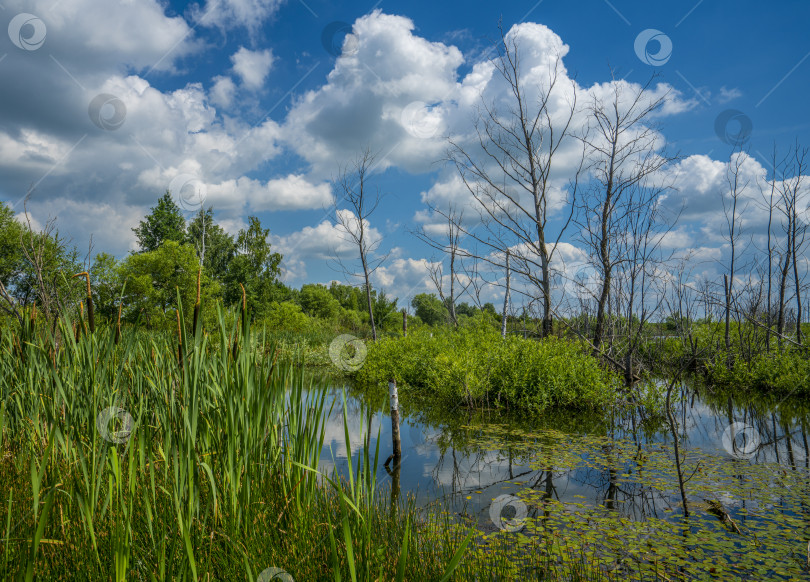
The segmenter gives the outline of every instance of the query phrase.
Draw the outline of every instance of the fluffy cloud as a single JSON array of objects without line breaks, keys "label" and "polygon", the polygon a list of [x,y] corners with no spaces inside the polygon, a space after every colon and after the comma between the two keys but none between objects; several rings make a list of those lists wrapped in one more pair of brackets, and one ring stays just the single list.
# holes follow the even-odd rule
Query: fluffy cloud
[{"label": "fluffy cloud", "polygon": [[218,76],[213,79],[214,83],[209,93],[209,97],[212,103],[213,103],[227,109],[231,106],[236,90],[236,86],[230,77],[222,76]]},{"label": "fluffy cloud", "polygon": [[[25,53],[12,46],[5,33],[1,42],[8,43],[10,62],[4,63],[4,68],[12,64],[52,61],[49,54],[66,68],[67,73],[56,65],[49,72],[54,75],[81,74],[84,79],[95,69],[102,78],[109,69],[123,72],[126,66],[139,70],[171,70],[176,60],[199,49],[200,45],[194,40],[191,29],[181,16],[167,17],[161,4],[154,0],[112,3],[99,0],[74,0],[54,3],[48,0],[9,0],[4,3],[4,16],[22,12],[30,13],[42,20],[46,28],[43,50]],[[24,90],[31,87],[20,87]]]},{"label": "fluffy cloud", "polygon": [[[299,259],[316,259],[327,260],[337,257],[341,259],[352,258],[358,251],[357,246],[342,225],[340,219],[347,223],[356,222],[358,218],[349,210],[339,208],[335,221],[325,220],[313,227],[308,226],[299,231],[278,239],[277,243],[283,252]],[[364,226],[370,245],[375,246],[382,240],[382,234],[365,219]]]},{"label": "fluffy cloud", "polygon": [[209,198],[217,207],[228,208],[248,208],[253,212],[308,209],[321,208],[332,203],[331,185],[327,183],[311,184],[304,176],[293,174],[264,182],[244,177],[208,186]]},{"label": "fluffy cloud", "polygon": [[271,50],[267,49],[260,51],[252,51],[242,47],[231,57],[234,71],[241,79],[243,85],[250,89],[256,89],[261,88],[272,66],[275,59]]},{"label": "fluffy cloud", "polygon": [[195,5],[191,9],[196,21],[205,26],[226,29],[237,27],[243,27],[254,33],[262,23],[275,15],[284,0],[206,0],[205,6]]},{"label": "fluffy cloud", "polygon": [[665,208],[673,215],[679,215],[681,220],[702,224],[706,235],[716,241],[727,228],[724,207],[724,200],[730,213],[732,170],[739,158],[738,190],[740,197],[737,210],[741,217],[744,225],[749,231],[764,228],[767,223],[767,212],[764,205],[763,193],[770,190],[766,168],[756,159],[744,153],[733,154],[728,161],[713,160],[705,155],[690,156],[661,171],[661,182],[671,184],[672,189],[665,194],[663,202]]},{"label": "fluffy cloud", "polygon": [[[0,169],[5,179],[0,194],[16,202],[32,184],[37,186],[28,206],[40,223],[57,213],[63,231],[94,234],[99,247],[121,254],[133,244],[129,229],[162,192],[182,180],[196,180],[230,233],[243,226],[246,213],[324,208],[334,203],[328,177],[365,147],[379,153],[375,173],[390,168],[431,175],[430,183],[414,190],[413,201],[402,216],[411,216],[418,202],[444,209],[452,204],[464,210],[467,221],[478,221],[468,191],[454,170],[435,164],[446,155],[448,135],[474,155],[479,154],[471,121],[482,100],[503,111],[509,104],[509,87],[484,56],[468,62],[456,46],[419,37],[410,18],[375,11],[355,21],[352,35],[323,85],[296,98],[280,122],[265,118],[256,126],[238,113],[239,91],[262,89],[276,59],[270,48],[239,48],[222,71],[206,72],[208,90],[199,82],[170,84],[185,58],[206,48],[184,18],[166,15],[164,7],[153,0],[112,4],[98,0],[74,0],[54,4],[40,0],[7,0],[5,14],[25,11],[37,14],[47,24],[46,50],[22,52],[2,35],[3,83],[0,88]],[[722,200],[728,196],[728,162],[692,155],[665,169],[660,176],[676,187],[663,199],[664,208],[692,224],[667,235],[663,246],[675,249],[702,240],[701,257],[722,256]],[[526,99],[534,100],[556,66],[559,90],[549,104],[552,121],[563,119],[574,99],[583,109],[575,114],[571,129],[582,133],[588,123],[583,108],[594,100],[608,99],[617,83],[633,91],[639,86],[622,81],[581,86],[569,76],[562,62],[570,48],[547,26],[527,22],[511,27],[507,36],[519,39]],[[354,256],[354,250],[334,221],[315,218],[314,225],[275,238],[290,274],[304,274],[307,260]],[[211,0],[191,12],[203,26],[244,27],[253,33],[279,10],[280,0]],[[377,282],[387,288],[429,290],[425,259],[410,258],[403,251],[376,272]],[[761,189],[768,172],[756,160],[747,157],[741,167],[746,184],[744,227],[755,236],[763,227]],[[562,206],[568,182],[579,163],[579,142],[572,140],[557,152],[559,165],[551,177],[551,217]],[[651,88],[648,99],[666,98],[656,117],[681,114],[697,104],[663,83]],[[414,219],[437,235],[445,226],[430,211],[418,210]],[[576,264],[576,251],[561,248],[560,257]],[[110,95],[94,111],[90,105],[100,94]],[[724,100],[738,96],[738,91],[721,89]],[[158,83],[149,75],[158,70],[166,74]],[[665,146],[664,135],[656,134],[656,148]]]},{"label": "fluffy cloud", "polygon": [[377,286],[390,290],[396,290],[396,294],[403,304],[415,295],[421,293],[435,293],[436,289],[429,277],[429,268],[433,263],[425,259],[400,258],[388,262],[379,268],[374,275],[374,280]]},{"label": "fluffy cloud", "polygon": [[379,153],[379,169],[397,165],[411,171],[427,171],[446,147],[442,139],[444,114],[457,89],[457,70],[464,60],[458,48],[428,41],[413,34],[414,24],[410,19],[376,12],[355,21],[353,29],[356,40],[351,50],[338,58],[323,87],[306,93],[295,105],[288,117],[285,129],[290,138],[290,146],[313,166],[315,172],[329,175],[337,165],[366,146]]}]

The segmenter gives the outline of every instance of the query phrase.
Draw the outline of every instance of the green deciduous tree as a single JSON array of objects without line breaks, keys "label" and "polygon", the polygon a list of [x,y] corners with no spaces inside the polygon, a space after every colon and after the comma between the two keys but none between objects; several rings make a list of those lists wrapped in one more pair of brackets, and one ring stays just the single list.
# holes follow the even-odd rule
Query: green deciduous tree
[{"label": "green deciduous tree", "polygon": [[438,297],[432,294],[422,293],[424,294],[417,294],[412,300],[411,304],[415,311],[415,315],[421,319],[424,323],[432,326],[441,324],[446,322],[448,318],[448,312],[445,306]]},{"label": "green deciduous tree", "polygon": [[15,219],[13,210],[4,203],[0,205],[0,283],[7,287],[11,284],[12,278],[22,269],[23,257],[21,246],[21,237],[23,230],[23,225]]},{"label": "green deciduous tree", "polygon": [[78,285],[71,277],[76,273],[83,270],[75,246],[68,246],[68,242],[60,236],[53,219],[50,219],[42,230],[36,232],[31,221],[27,220],[22,226],[22,235],[19,240],[23,259],[19,272],[15,274],[11,282],[13,294],[19,304],[26,305],[36,303],[40,312],[49,318],[54,318],[86,295],[85,288]]},{"label": "green deciduous tree", "polygon": [[121,265],[114,256],[104,253],[99,253],[95,258],[89,271],[91,279],[94,306],[96,314],[111,320],[117,317],[118,303],[122,292],[123,280],[121,276]]},{"label": "green deciduous tree", "polygon": [[339,302],[344,309],[359,311],[366,305],[365,300],[365,295],[363,290],[357,287],[349,285],[343,285],[337,282],[332,282],[329,291]]},{"label": "green deciduous tree", "polygon": [[317,317],[327,319],[331,319],[337,317],[341,311],[341,305],[325,286],[316,284],[306,284],[301,289],[299,296],[299,302],[304,312],[311,317]]},{"label": "green deciduous tree", "polygon": [[278,302],[274,301],[269,304],[266,316],[261,322],[270,329],[289,331],[303,331],[307,326],[309,322],[309,318],[301,311],[301,307],[297,304],[290,301]]},{"label": "green deciduous tree", "polygon": [[213,214],[213,208],[209,207],[206,211],[200,210],[187,226],[186,241],[196,249],[197,255],[203,259],[203,266],[210,277],[221,282],[225,280],[230,262],[235,256],[237,247],[233,237],[223,230],[221,226],[214,223]]},{"label": "green deciduous tree", "polygon": [[[151,322],[162,322],[169,316],[174,319],[173,313],[177,303],[176,287],[180,289],[184,313],[191,314],[196,297],[196,283],[199,261],[192,246],[171,240],[164,242],[157,250],[131,255],[125,259],[120,271],[120,276],[127,279],[124,301],[126,306],[128,319],[134,319],[141,313]],[[220,285],[203,272],[201,280],[202,299],[206,302],[211,301],[219,295]]]},{"label": "green deciduous tree", "polygon": [[386,295],[383,289],[378,290],[373,290],[371,294],[372,300],[372,307],[375,321],[381,326],[387,329],[396,328],[401,325],[401,317],[395,318],[390,316],[398,312],[396,298],[390,299]]},{"label": "green deciduous tree", "polygon": [[0,311],[9,315],[20,315],[15,310],[16,301],[11,294],[11,287],[14,280],[19,274],[23,266],[23,255],[21,245],[21,236],[24,228],[14,217],[13,210],[4,204],[0,204]]}]

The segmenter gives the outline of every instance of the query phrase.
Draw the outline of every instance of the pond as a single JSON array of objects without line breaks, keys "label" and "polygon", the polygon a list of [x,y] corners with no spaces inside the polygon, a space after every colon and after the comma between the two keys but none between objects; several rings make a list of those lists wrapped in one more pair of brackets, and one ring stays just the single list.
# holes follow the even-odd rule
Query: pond
[{"label": "pond", "polygon": [[[684,518],[669,427],[664,418],[643,418],[634,413],[596,415],[559,412],[528,421],[496,413],[440,407],[410,398],[406,390],[400,390],[402,459],[398,473],[382,465],[392,451],[391,427],[386,394],[347,390],[347,416],[353,462],[366,441],[373,453],[379,435],[378,487],[413,499],[418,507],[449,512],[453,519],[495,536],[542,537],[564,543],[575,553],[602,564],[607,571],[637,580],[652,572],[680,579],[810,579],[810,453],[807,439],[808,403],[764,398],[757,400],[735,399],[682,385],[673,397],[690,518]],[[345,443],[341,389],[334,388],[335,405],[328,420],[320,469],[347,472],[349,452]]]}]

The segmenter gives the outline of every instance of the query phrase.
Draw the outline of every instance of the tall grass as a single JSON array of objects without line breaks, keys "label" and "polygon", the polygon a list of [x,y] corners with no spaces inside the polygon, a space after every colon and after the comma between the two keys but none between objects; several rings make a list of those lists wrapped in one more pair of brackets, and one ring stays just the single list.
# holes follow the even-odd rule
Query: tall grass
[{"label": "tall grass", "polygon": [[86,326],[66,313],[54,327],[41,325],[31,312],[20,329],[0,329],[0,506],[4,514],[0,580],[254,580],[269,567],[281,568],[298,580],[370,580],[495,579],[500,574],[483,570],[483,558],[465,555],[474,534],[446,520],[417,520],[413,506],[403,502],[390,509],[375,484],[378,450],[371,454],[366,444],[347,481],[333,474],[322,480],[317,473],[330,401],[328,388],[296,361],[278,357],[278,348],[252,329],[245,306],[230,315],[217,307],[219,323],[215,333],[204,332],[197,316],[189,327],[182,309],[177,311],[178,332],[145,333],[136,327]]}]

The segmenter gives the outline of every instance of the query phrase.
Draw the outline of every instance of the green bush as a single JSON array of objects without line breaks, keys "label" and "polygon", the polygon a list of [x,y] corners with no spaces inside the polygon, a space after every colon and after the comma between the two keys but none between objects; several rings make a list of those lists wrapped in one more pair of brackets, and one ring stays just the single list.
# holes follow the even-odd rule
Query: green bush
[{"label": "green bush", "polygon": [[282,302],[280,303],[275,301],[270,304],[267,314],[261,321],[257,327],[261,328],[265,326],[270,330],[303,331],[307,328],[310,319],[307,315],[303,313],[300,306],[292,302]]},{"label": "green bush", "polygon": [[364,366],[354,375],[359,382],[369,384],[383,383],[393,378],[419,392],[444,398],[512,407],[529,412],[538,412],[554,407],[567,408],[597,409],[616,401],[621,379],[615,374],[604,369],[578,344],[556,338],[548,338],[541,341],[527,340],[515,336],[504,339],[482,318],[477,325],[468,325],[456,331],[445,329],[417,329],[405,337],[385,338],[374,344],[368,344],[368,354]]},{"label": "green bush", "polygon": [[708,371],[708,380],[720,388],[733,388],[737,390],[748,391],[754,390],[793,395],[810,394],[810,361],[803,354],[792,351],[773,352],[755,357],[750,364],[740,359],[736,360],[730,368],[727,364],[727,356],[723,354],[715,357]]}]

